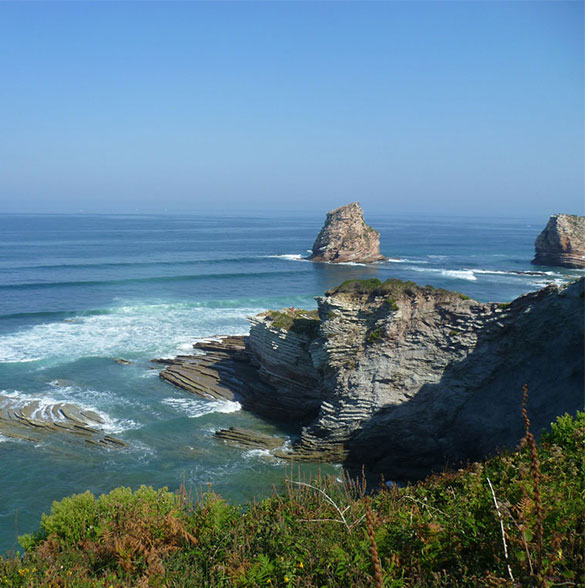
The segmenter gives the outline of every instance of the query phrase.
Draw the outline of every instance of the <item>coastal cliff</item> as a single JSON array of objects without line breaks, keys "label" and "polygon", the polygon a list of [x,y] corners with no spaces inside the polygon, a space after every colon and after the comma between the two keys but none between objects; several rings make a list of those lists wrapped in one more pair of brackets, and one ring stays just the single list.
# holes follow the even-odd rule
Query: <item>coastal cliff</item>
[{"label": "coastal cliff", "polygon": [[565,287],[551,286],[519,298],[510,304],[480,303],[456,293],[392,280],[376,285],[376,281],[347,282],[318,299],[321,320],[320,340],[311,345],[313,365],[323,373],[321,395],[324,399],[318,418],[304,429],[294,449],[298,459],[326,459],[369,468],[396,479],[419,478],[446,465],[484,456],[501,447],[514,447],[524,434],[519,410],[522,387],[526,383],[530,392],[531,417],[535,431],[539,431],[565,411],[573,412],[583,407],[583,295],[585,279]]},{"label": "coastal cliff", "polygon": [[[563,412],[574,413],[583,406],[584,353],[583,304],[585,278],[564,287],[552,285],[505,304],[478,302],[458,293],[398,280],[356,280],[345,282],[317,299],[318,312],[287,309],[266,312],[251,318],[250,337],[242,338],[238,361],[246,363],[236,378],[224,379],[245,408],[273,418],[297,420],[306,424],[291,450],[275,449],[274,455],[293,460],[341,462],[350,468],[363,466],[394,480],[419,478],[452,464],[482,458],[501,447],[514,447],[524,435],[520,408],[523,384],[528,386],[533,430],[538,433]],[[194,356],[188,369],[198,363],[203,374],[226,369],[225,357],[217,363]]]},{"label": "coastal cliff", "polygon": [[333,210],[327,213],[326,220],[313,245],[312,252],[309,259],[313,261],[324,261],[334,263],[351,262],[368,263],[386,259],[381,254],[379,248],[380,235],[376,230],[366,224],[363,215],[363,210],[358,202],[354,202]]},{"label": "coastal cliff", "polygon": [[576,268],[585,268],[585,217],[581,216],[564,214],[558,214],[551,216],[545,228],[535,240],[535,255],[532,264]]}]

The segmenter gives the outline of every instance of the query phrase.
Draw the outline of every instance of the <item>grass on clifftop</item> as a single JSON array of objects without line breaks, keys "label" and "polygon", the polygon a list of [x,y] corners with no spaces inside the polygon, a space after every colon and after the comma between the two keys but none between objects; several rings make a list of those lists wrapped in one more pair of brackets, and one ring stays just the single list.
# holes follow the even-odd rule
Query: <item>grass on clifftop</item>
[{"label": "grass on clifftop", "polygon": [[329,290],[325,293],[328,297],[340,294],[367,295],[371,298],[386,296],[396,296],[402,294],[407,294],[414,295],[418,293],[439,293],[453,296],[466,301],[470,298],[463,294],[427,285],[423,287],[411,281],[404,281],[397,279],[391,278],[383,282],[376,278],[361,280],[347,280],[338,286]]},{"label": "grass on clifftop", "polygon": [[294,332],[295,334],[308,336],[310,338],[314,338],[317,334],[319,329],[320,323],[319,315],[317,310],[289,309],[281,311],[270,310],[265,314],[272,321],[272,326],[278,329]]},{"label": "grass on clifftop", "polygon": [[142,487],[134,492],[121,487],[97,499],[88,492],[54,503],[51,513],[42,517],[40,532],[20,538],[26,553],[0,559],[0,587],[127,587],[131,586],[188,587],[254,587],[258,586],[337,587],[443,587],[584,586],[585,468],[583,457],[585,438],[585,412],[575,417],[561,416],[537,446],[529,435],[519,450],[457,471],[431,477],[417,485],[383,490],[367,497],[361,484],[325,479],[288,481],[282,494],[242,506],[230,505],[213,492],[206,492],[193,502],[186,495]]}]

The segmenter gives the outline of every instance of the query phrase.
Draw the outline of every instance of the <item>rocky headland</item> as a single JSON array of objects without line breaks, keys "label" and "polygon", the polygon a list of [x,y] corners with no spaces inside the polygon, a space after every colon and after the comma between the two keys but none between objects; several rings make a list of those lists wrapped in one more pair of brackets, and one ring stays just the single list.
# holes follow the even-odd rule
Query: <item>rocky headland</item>
[{"label": "rocky headland", "polygon": [[535,240],[535,255],[532,264],[575,268],[585,268],[585,217],[581,216],[565,214],[556,214],[551,216],[545,228]]},{"label": "rocky headland", "polygon": [[[196,344],[200,354],[176,359],[160,373],[164,379],[202,396],[238,399],[245,408],[274,419],[291,419],[305,424],[291,450],[273,449],[276,456],[297,460],[342,462],[349,468],[365,465],[370,471],[383,473],[389,479],[416,479],[444,467],[483,457],[503,447],[514,447],[524,435],[520,408],[523,386],[529,388],[529,411],[534,431],[538,433],[560,414],[583,409],[584,353],[584,278],[566,286],[551,285],[505,304],[478,302],[458,293],[396,280],[372,280],[346,282],[318,297],[318,311],[283,310],[266,312],[251,318],[250,336]],[[238,431],[236,441],[245,446],[245,433]]]},{"label": "rocky headland", "polygon": [[366,224],[361,206],[358,202],[353,202],[328,212],[324,224],[313,245],[310,260],[315,261],[337,263],[350,262],[369,263],[386,259],[381,254],[379,248],[380,235],[376,230]]}]

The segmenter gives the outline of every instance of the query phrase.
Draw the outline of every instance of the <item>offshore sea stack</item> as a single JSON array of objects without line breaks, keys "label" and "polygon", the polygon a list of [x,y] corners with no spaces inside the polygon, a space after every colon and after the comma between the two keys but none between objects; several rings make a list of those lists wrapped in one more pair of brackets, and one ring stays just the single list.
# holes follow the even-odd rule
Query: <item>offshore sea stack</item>
[{"label": "offshore sea stack", "polygon": [[328,212],[325,223],[315,241],[309,259],[315,261],[337,263],[348,262],[369,263],[386,259],[380,253],[379,247],[380,235],[376,230],[366,224],[363,215],[363,210],[358,202],[354,202]]},{"label": "offshore sea stack", "polygon": [[538,265],[558,266],[572,268],[585,268],[585,217],[581,216],[564,214],[556,214],[551,216],[545,228],[537,238],[535,242],[536,253],[532,263]]}]

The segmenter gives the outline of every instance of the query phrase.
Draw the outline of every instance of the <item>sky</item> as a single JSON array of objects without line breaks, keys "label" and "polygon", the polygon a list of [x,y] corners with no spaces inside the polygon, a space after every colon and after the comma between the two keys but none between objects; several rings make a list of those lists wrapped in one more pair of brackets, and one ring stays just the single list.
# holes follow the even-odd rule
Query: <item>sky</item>
[{"label": "sky", "polygon": [[2,2],[0,6],[0,213],[252,213],[287,211],[324,211],[357,199],[368,212],[503,216],[584,213],[584,4],[580,2],[353,2]]}]

